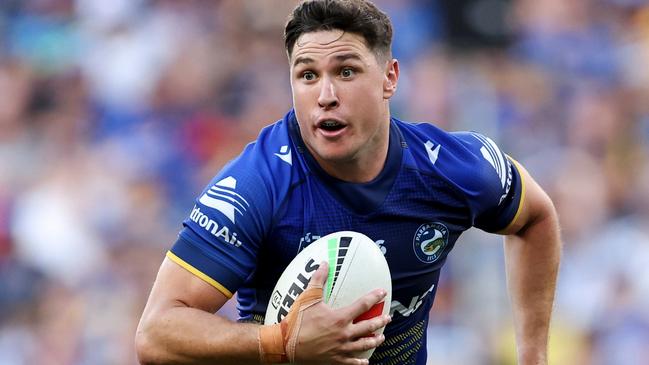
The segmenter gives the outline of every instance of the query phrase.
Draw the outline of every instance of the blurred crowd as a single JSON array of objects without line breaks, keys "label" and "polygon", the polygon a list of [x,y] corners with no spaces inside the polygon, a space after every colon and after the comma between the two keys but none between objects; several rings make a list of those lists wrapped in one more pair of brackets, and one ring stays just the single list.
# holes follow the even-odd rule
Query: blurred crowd
[{"label": "blurred crowd", "polygon": [[[281,37],[286,17],[296,0],[1,0],[0,5],[0,365],[135,364],[133,334],[158,267],[200,192],[219,168],[255,138],[260,128],[282,117],[291,104],[288,67]],[[432,122],[448,130],[474,129],[491,137],[514,158],[525,165],[554,199],[561,221],[564,246],[551,339],[551,363],[558,365],[649,365],[649,65],[649,5],[641,0],[476,0],[472,1],[384,0],[376,2],[391,15],[395,27],[394,56],[401,61],[402,76],[391,109],[401,119]],[[501,238],[470,229],[456,246],[445,269],[428,330],[429,364],[462,365],[515,365],[512,325],[506,289]],[[226,305],[223,314],[235,319],[233,304]]]}]

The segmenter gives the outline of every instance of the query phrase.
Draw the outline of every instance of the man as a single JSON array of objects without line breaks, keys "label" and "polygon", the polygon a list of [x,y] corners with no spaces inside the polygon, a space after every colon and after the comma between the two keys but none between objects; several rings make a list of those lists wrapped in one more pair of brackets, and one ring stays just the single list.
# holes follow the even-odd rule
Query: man
[{"label": "man", "polygon": [[[257,141],[247,146],[240,156],[225,167],[200,195],[177,240],[163,262],[135,336],[141,363],[209,363],[230,364],[287,362],[341,364],[368,364],[368,360],[355,357],[359,351],[376,348],[369,364],[426,364],[426,328],[442,265],[460,234],[472,226],[505,235],[508,285],[513,307],[520,364],[546,364],[547,339],[560,251],[557,217],[550,199],[522,167],[501,152],[491,140],[477,133],[448,133],[428,124],[408,124],[390,116],[389,99],[396,93],[400,64],[390,56],[392,29],[388,17],[367,0],[313,0],[297,5],[285,29],[294,108],[281,120],[263,129]],[[385,296],[380,290],[368,293],[351,306],[334,311],[320,300],[328,266],[324,262],[311,279],[310,287],[295,302],[288,317],[276,326],[260,326],[273,286],[291,259],[313,239],[341,229],[363,232],[382,246],[393,277],[391,316],[380,316],[353,324],[353,320]],[[235,323],[214,314],[236,291],[241,321]],[[384,336],[365,336],[386,325]],[[431,249],[426,245],[433,237],[443,243]]]}]

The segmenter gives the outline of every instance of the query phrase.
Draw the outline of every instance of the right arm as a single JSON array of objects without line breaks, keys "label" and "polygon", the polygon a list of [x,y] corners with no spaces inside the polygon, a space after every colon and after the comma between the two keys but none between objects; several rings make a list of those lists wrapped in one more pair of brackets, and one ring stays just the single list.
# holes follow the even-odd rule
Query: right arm
[{"label": "right arm", "polygon": [[159,270],[136,332],[136,351],[141,364],[156,364],[173,363],[196,364],[204,363],[209,360],[218,360],[225,364],[255,363],[258,358],[257,347],[257,325],[235,323],[221,316],[212,314],[222,307],[228,299],[223,293],[167,258],[165,258]]},{"label": "right arm", "polygon": [[[199,364],[216,361],[220,364],[260,364],[259,341],[259,325],[233,322],[215,313],[228,299],[224,294],[169,259],[165,259],[161,266],[139,324],[136,335],[136,349],[139,360],[142,364]],[[384,294],[376,289],[348,307],[333,310],[321,302],[305,310],[303,314],[295,356],[297,360],[338,364],[368,364],[367,360],[355,358],[353,353],[377,347],[385,337],[361,337],[386,325],[390,317],[381,316],[353,324],[353,319],[384,298]],[[322,285],[326,279],[328,265],[321,265],[314,275],[309,285]]]}]

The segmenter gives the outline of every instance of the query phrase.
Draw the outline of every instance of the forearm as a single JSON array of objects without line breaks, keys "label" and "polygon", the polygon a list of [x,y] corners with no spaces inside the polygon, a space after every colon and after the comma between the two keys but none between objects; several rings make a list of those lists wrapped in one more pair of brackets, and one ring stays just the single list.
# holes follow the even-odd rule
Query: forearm
[{"label": "forearm", "polygon": [[259,364],[258,339],[258,325],[232,322],[225,318],[201,310],[183,306],[179,306],[155,313],[151,311],[151,316],[142,319],[136,336],[138,355],[142,364],[203,364],[207,363],[230,364]]},{"label": "forearm", "polygon": [[285,358],[294,358],[297,363],[349,364],[367,364],[367,359],[358,358],[358,353],[375,348],[384,341],[384,336],[367,336],[390,323],[390,316],[378,316],[355,323],[354,320],[385,298],[387,292],[377,289],[363,296],[351,305],[334,310],[322,302],[322,288],[328,276],[328,264],[322,263],[311,279],[308,287],[295,301],[291,309],[279,326],[269,327],[261,334],[259,325],[253,324],[236,323],[211,313],[222,307],[228,298],[175,264],[165,260],[161,268],[137,330],[136,339],[136,348],[139,360],[143,364],[259,364],[262,358],[259,348],[263,348],[265,361],[281,361]]},{"label": "forearm", "polygon": [[505,236],[505,254],[507,270],[507,282],[512,304],[518,349],[519,364],[547,364],[547,347],[549,327],[553,305],[561,248],[556,214],[551,209],[551,213],[533,220],[515,235]]}]

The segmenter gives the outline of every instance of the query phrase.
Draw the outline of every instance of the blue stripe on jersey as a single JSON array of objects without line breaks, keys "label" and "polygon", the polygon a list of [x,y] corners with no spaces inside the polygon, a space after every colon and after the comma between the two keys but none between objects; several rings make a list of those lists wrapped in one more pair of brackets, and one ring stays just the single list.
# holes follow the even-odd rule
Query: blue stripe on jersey
[{"label": "blue stripe on jersey", "polygon": [[[196,244],[193,241],[202,239],[188,228],[184,228],[180,233],[178,238],[172,247],[170,251],[184,262],[191,263],[191,266],[208,277],[217,282],[230,292],[230,298],[241,284],[241,280],[237,274],[224,262],[219,262],[220,260],[212,254],[204,251]],[[223,293],[227,296],[229,293]]]}]

